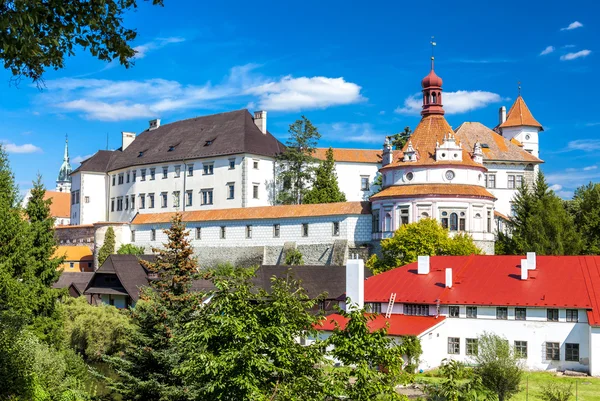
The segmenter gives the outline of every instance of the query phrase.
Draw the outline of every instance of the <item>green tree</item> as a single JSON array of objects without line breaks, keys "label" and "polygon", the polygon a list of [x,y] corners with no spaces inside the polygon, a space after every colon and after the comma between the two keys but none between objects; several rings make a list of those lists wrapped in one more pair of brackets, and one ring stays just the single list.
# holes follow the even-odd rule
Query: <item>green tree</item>
[{"label": "green tree", "polygon": [[478,353],[473,358],[473,362],[477,365],[474,372],[481,377],[482,384],[489,390],[497,395],[499,401],[509,400],[514,395],[518,393],[520,389],[520,385],[523,374],[522,361],[506,339],[497,335],[489,333],[485,333],[478,337]]},{"label": "green tree", "polygon": [[525,185],[519,189],[513,200],[514,215],[510,218],[509,225],[510,235],[498,234],[496,249],[498,253],[513,254],[522,254],[526,252],[535,252],[540,255],[575,255],[580,253],[582,245],[581,239],[576,230],[573,218],[567,211],[563,201],[549,188],[543,175],[540,171],[531,190]]},{"label": "green tree", "polygon": [[98,264],[100,267],[109,256],[115,253],[115,249],[116,241],[114,230],[112,227],[108,227],[105,234],[104,242],[98,253]]},{"label": "green tree", "polygon": [[572,201],[569,202],[569,209],[574,219],[575,226],[583,241],[583,253],[594,255],[600,254],[600,183],[591,183],[579,187],[575,192]]},{"label": "green tree", "polygon": [[391,144],[395,150],[401,150],[408,141],[412,132],[409,126],[405,127],[403,131],[390,136],[390,140]]},{"label": "green tree", "polygon": [[[109,0],[98,2],[85,2],[69,0],[28,0],[20,1],[8,0],[0,3],[0,42],[3,46],[0,57],[4,65],[16,78],[25,77],[37,82],[43,79],[43,75],[47,69],[59,69],[64,67],[65,57],[74,55],[76,47],[80,46],[102,61],[111,61],[115,58],[122,65],[129,67],[136,52],[130,45],[137,35],[136,31],[123,27],[123,18],[125,13],[137,7],[137,0]],[[162,4],[162,0],[152,0],[153,4]]]},{"label": "green tree", "polygon": [[434,219],[422,219],[417,222],[403,225],[396,231],[392,237],[381,241],[382,253],[381,259],[374,254],[367,262],[367,266],[375,273],[380,273],[416,261],[418,256],[455,255],[463,255],[480,254],[481,250],[475,245],[472,239],[468,234],[460,233],[450,237],[449,231],[445,229]]},{"label": "green tree", "polygon": [[300,251],[296,248],[287,251],[285,258],[285,265],[292,266],[297,266],[302,265],[304,264],[303,257],[303,256]]},{"label": "green tree", "polygon": [[142,246],[136,246],[132,244],[124,244],[117,250],[117,254],[122,255],[143,255],[146,249]]},{"label": "green tree", "polygon": [[425,387],[425,392],[429,401],[474,401],[493,400],[488,391],[482,384],[481,377],[474,375],[460,362],[453,360],[444,360],[439,369],[438,374],[442,379],[439,383],[429,385]]},{"label": "green tree", "polygon": [[316,171],[315,181],[314,181],[311,189],[306,194],[303,201],[304,204],[316,204],[323,203],[346,202],[345,194],[341,191],[339,187],[335,170],[335,162],[333,154],[333,149],[330,147],[327,151],[325,161],[320,162],[319,166]]},{"label": "green tree", "polygon": [[277,202],[281,204],[298,204],[303,203],[303,199],[306,192],[308,184],[311,182],[314,170],[313,163],[313,154],[321,136],[315,126],[304,115],[298,120],[289,126],[289,137],[286,143],[286,150],[277,156],[277,164],[279,172],[280,187],[277,197]]},{"label": "green tree", "polygon": [[146,268],[157,275],[157,279],[150,281],[151,288],[143,289],[140,299],[129,312],[132,322],[136,328],[126,349],[121,355],[104,358],[119,376],[117,380],[107,378],[111,388],[127,400],[170,401],[189,400],[191,395],[179,376],[174,374],[175,369],[182,363],[180,351],[175,344],[183,326],[189,321],[201,302],[199,294],[191,292],[192,281],[197,274],[198,267],[189,239],[189,232],[181,221],[181,216],[178,212],[173,218],[170,228],[165,231],[169,241],[160,249],[152,249],[158,254],[154,263],[145,263]]}]

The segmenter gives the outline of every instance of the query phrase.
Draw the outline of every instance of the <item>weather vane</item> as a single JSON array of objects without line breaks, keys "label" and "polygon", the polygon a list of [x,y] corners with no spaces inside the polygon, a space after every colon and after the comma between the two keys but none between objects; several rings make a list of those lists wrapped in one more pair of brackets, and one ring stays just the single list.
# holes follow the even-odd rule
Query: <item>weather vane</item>
[{"label": "weather vane", "polygon": [[431,39],[430,43],[432,47],[432,53],[431,58],[433,61],[434,57],[434,49],[436,45],[436,42],[434,40],[434,36],[432,36]]}]

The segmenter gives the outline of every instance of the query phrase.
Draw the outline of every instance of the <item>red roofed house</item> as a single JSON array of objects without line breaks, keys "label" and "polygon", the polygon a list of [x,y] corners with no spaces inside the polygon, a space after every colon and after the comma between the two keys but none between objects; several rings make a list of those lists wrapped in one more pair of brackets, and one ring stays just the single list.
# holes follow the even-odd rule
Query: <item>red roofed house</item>
[{"label": "red roofed house", "polygon": [[[416,335],[421,339],[423,352],[419,367],[424,370],[438,367],[444,358],[468,361],[477,348],[477,337],[487,331],[505,337],[523,357],[524,364],[531,370],[574,370],[588,372],[595,376],[600,375],[600,256],[539,256],[531,253],[526,256],[487,256],[483,255],[420,257],[419,261],[355,283],[364,283],[364,304],[367,310],[380,313],[371,324],[374,330],[389,325],[389,334],[393,336]],[[343,326],[345,320],[339,315],[329,315],[319,329],[325,333],[332,330],[336,324]],[[347,293],[360,301],[360,289],[347,288]]]}]

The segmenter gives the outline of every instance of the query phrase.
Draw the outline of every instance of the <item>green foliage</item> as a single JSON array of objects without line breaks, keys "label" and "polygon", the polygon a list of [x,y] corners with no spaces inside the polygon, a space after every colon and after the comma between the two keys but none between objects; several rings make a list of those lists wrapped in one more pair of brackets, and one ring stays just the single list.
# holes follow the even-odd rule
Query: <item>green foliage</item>
[{"label": "green foliage", "polygon": [[400,346],[401,352],[405,359],[406,366],[405,366],[404,370],[409,373],[415,373],[419,363],[419,358],[422,354],[422,349],[420,340],[418,337],[411,335],[400,336]]},{"label": "green foliage", "polygon": [[316,127],[303,115],[301,119],[291,124],[288,131],[289,137],[286,143],[286,150],[277,156],[277,165],[279,170],[280,189],[276,199],[279,204],[298,204],[303,203],[303,198],[307,191],[307,187],[312,179],[314,168],[312,167],[314,151],[321,136]]},{"label": "green foliage", "polygon": [[382,253],[382,259],[374,255],[367,261],[367,266],[376,274],[416,261],[418,256],[455,255],[463,255],[480,254],[481,250],[474,244],[472,239],[468,234],[460,233],[450,237],[449,232],[433,219],[422,219],[417,222],[403,225],[395,232],[393,237],[381,241]]},{"label": "green foliage", "polygon": [[98,253],[98,263],[100,267],[109,256],[115,253],[115,248],[116,242],[114,230],[112,227],[108,227],[108,228],[105,234],[104,242]]},{"label": "green foliage", "polygon": [[296,248],[287,251],[285,259],[285,265],[292,266],[297,266],[302,265],[304,264],[303,257],[303,256],[300,251]]},{"label": "green foliage", "polygon": [[489,392],[482,384],[481,377],[475,375],[459,361],[445,359],[440,367],[437,374],[444,379],[438,384],[428,385],[425,389],[427,396],[427,400],[432,401],[473,401],[492,400],[493,398]]},{"label": "green foliage", "polygon": [[573,394],[572,383],[567,384],[547,383],[542,388],[539,397],[541,399],[544,401],[568,401],[572,398]]},{"label": "green foliage", "polygon": [[117,254],[122,255],[143,255],[146,249],[142,246],[136,246],[132,244],[124,244],[117,250]]},{"label": "green foliage", "polygon": [[330,355],[343,364],[344,368],[333,370],[331,374],[332,385],[335,399],[342,398],[358,401],[365,401],[377,399],[383,396],[387,400],[401,400],[406,399],[397,393],[396,386],[400,384],[405,384],[408,377],[402,370],[402,347],[387,335],[387,329],[382,329],[371,332],[368,324],[375,316],[366,314],[361,310],[353,310],[349,312],[340,311],[341,315],[348,319],[346,326],[342,329],[337,327],[325,343],[333,348]]},{"label": "green foliage", "polygon": [[62,313],[65,319],[65,339],[69,347],[85,357],[89,361],[100,361],[104,355],[112,355],[125,350],[135,329],[127,315],[113,306],[102,304],[96,306],[90,305],[84,297],[77,298],[66,298],[61,305]]},{"label": "green foliage", "polygon": [[581,238],[576,229],[573,218],[567,211],[563,201],[550,190],[543,175],[540,171],[531,190],[525,185],[519,189],[513,200],[514,214],[509,223],[510,235],[498,235],[496,250],[500,253],[511,254],[522,254],[526,252],[535,252],[539,255],[575,255],[580,253],[582,246]]},{"label": "green foliage", "polygon": [[391,144],[395,150],[401,150],[408,141],[412,132],[409,126],[405,127],[403,131],[395,134],[389,137],[390,139]]},{"label": "green foliage", "polygon": [[483,384],[490,391],[497,395],[499,401],[509,400],[514,395],[518,393],[520,389],[520,385],[523,374],[522,362],[509,344],[508,340],[495,334],[485,333],[478,338],[478,354],[472,358],[477,365],[475,369],[476,374],[480,376]]},{"label": "green foliage", "polygon": [[595,255],[600,254],[600,183],[590,183],[580,187],[575,191],[573,199],[569,203],[568,208],[574,219],[575,226],[583,241],[583,248],[582,253],[586,254]]},{"label": "green foliage", "polygon": [[[17,78],[23,76],[36,82],[40,81],[48,68],[57,70],[64,67],[65,57],[74,55],[76,47],[80,46],[89,51],[91,55],[103,61],[111,61],[116,58],[122,66],[129,67],[135,52],[130,44],[137,36],[136,31],[123,26],[123,18],[125,13],[137,7],[137,0],[110,0],[99,2],[90,2],[55,0],[36,0],[14,1],[10,0],[0,3],[0,42],[3,46],[0,57],[5,67]],[[162,0],[152,0],[153,4],[162,4]]]},{"label": "green foliage", "polygon": [[335,170],[335,162],[333,154],[333,149],[330,147],[327,151],[326,160],[320,163],[316,171],[316,177],[311,189],[306,194],[303,200],[303,204],[335,203],[333,202],[346,202],[345,194],[341,191],[339,187]]}]

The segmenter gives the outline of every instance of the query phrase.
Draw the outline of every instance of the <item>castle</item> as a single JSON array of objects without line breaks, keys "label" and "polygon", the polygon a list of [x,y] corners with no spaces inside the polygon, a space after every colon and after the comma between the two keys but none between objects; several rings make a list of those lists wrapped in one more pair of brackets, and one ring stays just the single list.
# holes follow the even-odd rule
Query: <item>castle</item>
[{"label": "castle", "polygon": [[[350,252],[363,254],[376,251],[380,240],[391,236],[400,226],[426,218],[435,218],[452,233],[467,232],[485,253],[493,254],[495,233],[511,215],[511,200],[521,184],[532,183],[539,165],[539,133],[544,129],[530,112],[520,94],[507,113],[504,107],[500,109],[498,125],[493,130],[478,122],[465,122],[453,130],[444,117],[442,79],[435,74],[433,57],[430,72],[422,81],[422,118],[402,150],[393,150],[387,138],[382,150],[333,149],[339,186],[349,202],[330,204],[273,206],[277,190],[276,155],[286,148],[267,130],[267,112],[240,110],[162,124],[158,119],[150,121],[149,127],[140,134],[122,132],[122,147],[113,151],[99,151],[71,173],[71,207],[70,224],[77,227],[92,227],[96,249],[102,244],[106,227],[113,226],[117,235],[117,245],[130,243],[150,249],[165,242],[164,232],[174,212],[180,211],[193,236],[193,244],[201,261],[208,264],[224,261],[240,264],[279,264],[289,249],[300,249],[307,264],[344,264]],[[325,159],[325,149],[317,149],[314,158]]]}]

